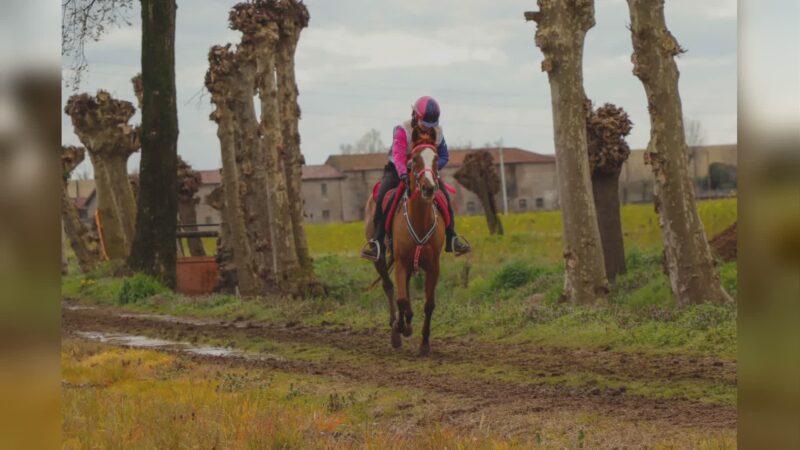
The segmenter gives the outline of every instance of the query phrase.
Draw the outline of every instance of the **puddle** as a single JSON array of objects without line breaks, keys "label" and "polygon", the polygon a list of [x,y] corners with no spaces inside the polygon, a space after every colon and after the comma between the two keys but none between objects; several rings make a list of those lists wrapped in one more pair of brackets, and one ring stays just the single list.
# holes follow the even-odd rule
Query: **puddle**
[{"label": "puddle", "polygon": [[270,360],[285,361],[285,358],[278,355],[247,352],[231,348],[207,346],[199,346],[186,342],[173,341],[137,335],[130,335],[119,333],[107,333],[88,331],[79,331],[75,334],[82,338],[123,347],[142,348],[187,353],[196,355],[229,358],[238,358],[252,360]]},{"label": "puddle", "polygon": [[62,304],[62,307],[67,310],[77,311],[80,310],[91,310],[96,309],[95,307],[91,306],[72,304]]}]

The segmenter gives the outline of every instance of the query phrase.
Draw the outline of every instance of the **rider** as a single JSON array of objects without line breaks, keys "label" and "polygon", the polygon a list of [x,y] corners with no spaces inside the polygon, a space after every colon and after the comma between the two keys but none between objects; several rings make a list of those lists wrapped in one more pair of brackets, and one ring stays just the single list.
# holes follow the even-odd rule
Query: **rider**
[{"label": "rider", "polygon": [[[431,97],[425,96],[418,99],[412,106],[412,115],[411,119],[394,128],[393,141],[389,156],[389,161],[384,168],[373,220],[374,226],[374,234],[361,253],[361,257],[374,261],[378,260],[384,245],[385,228],[384,224],[385,218],[381,207],[383,198],[389,190],[398,186],[400,179],[408,186],[407,164],[411,145],[412,130],[417,126],[425,130],[434,129],[436,133],[436,143],[438,155],[438,170],[442,170],[446,165],[449,158],[448,149],[439,123],[440,109],[438,103]],[[448,193],[440,177],[440,189],[447,199],[448,208],[451,220],[449,225],[446,229],[446,252],[455,252],[456,257],[471,251],[469,244],[455,233],[455,218]]]}]

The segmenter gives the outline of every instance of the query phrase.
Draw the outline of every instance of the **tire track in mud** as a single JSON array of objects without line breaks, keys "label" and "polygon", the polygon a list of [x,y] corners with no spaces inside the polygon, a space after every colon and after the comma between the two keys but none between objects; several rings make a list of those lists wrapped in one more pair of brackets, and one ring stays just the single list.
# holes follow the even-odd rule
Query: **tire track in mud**
[{"label": "tire track in mud", "polygon": [[[322,362],[291,359],[254,359],[190,354],[190,358],[250,368],[261,368],[346,379],[386,387],[414,389],[462,399],[465,406],[459,410],[446,412],[448,417],[469,416],[487,407],[499,407],[511,414],[524,414],[556,410],[571,411],[591,411],[625,420],[665,422],[677,427],[734,428],[737,418],[736,407],[677,398],[655,399],[627,394],[624,389],[597,389],[590,386],[576,388],[543,383],[529,384],[500,380],[475,379],[403,369],[403,361],[420,361],[417,357],[390,348],[387,332],[302,326],[290,323],[283,325],[261,323],[213,321],[148,314],[134,314],[108,308],[76,308],[66,304],[62,309],[62,328],[64,333],[75,335],[80,331],[109,331],[184,339],[194,337],[210,337],[218,339],[233,339],[237,337],[316,345],[365,354],[376,361],[367,364],[337,361],[334,357]],[[697,359],[675,356],[656,356],[595,350],[521,346],[479,343],[453,339],[433,340],[436,349],[429,358],[437,364],[456,363],[474,364],[476,368],[507,365],[551,376],[580,371],[632,380],[651,379],[698,379],[735,383],[735,363],[704,358]]]}]

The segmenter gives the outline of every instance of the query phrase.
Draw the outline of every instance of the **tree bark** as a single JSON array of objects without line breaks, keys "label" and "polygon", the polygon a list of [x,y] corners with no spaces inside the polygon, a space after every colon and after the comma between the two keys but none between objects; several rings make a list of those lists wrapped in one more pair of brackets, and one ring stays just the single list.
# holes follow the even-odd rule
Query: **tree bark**
[{"label": "tree bark", "polygon": [[87,273],[97,265],[101,260],[98,244],[91,236],[88,229],[81,222],[77,208],[68,194],[67,185],[70,175],[73,171],[84,159],[85,149],[78,147],[62,147],[62,168],[63,172],[62,195],[62,219],[64,231],[70,243],[82,272]]},{"label": "tree bark", "polygon": [[117,100],[104,91],[98,91],[95,97],[84,94],[71,96],[64,110],[70,117],[76,133],[88,152],[94,168],[98,201],[98,209],[103,229],[104,245],[110,259],[119,260],[127,258],[133,238],[136,209],[136,202],[128,180],[127,161],[130,155],[140,148],[140,131],[138,127],[132,127],[127,123],[136,110],[130,102]]},{"label": "tree bark", "polygon": [[244,295],[258,295],[260,291],[260,284],[253,258],[253,253],[248,238],[247,227],[242,198],[246,188],[244,182],[240,180],[239,167],[243,152],[240,136],[236,129],[235,117],[233,113],[235,90],[245,82],[237,69],[236,57],[229,47],[214,46],[209,53],[210,67],[206,75],[206,86],[211,94],[211,101],[217,106],[210,118],[218,124],[217,133],[221,148],[224,203],[223,223],[227,224],[228,236],[226,248],[230,249],[232,261],[236,271],[236,280],[240,293]]},{"label": "tree bark", "polygon": [[590,108],[583,88],[582,67],[583,46],[586,32],[594,26],[594,2],[590,0],[561,1],[537,0],[541,11],[525,14],[526,19],[537,21],[536,44],[542,51],[545,57],[541,67],[548,75],[551,91],[559,196],[562,209],[564,233],[565,281],[564,297],[571,303],[588,304],[605,298],[608,290],[597,218],[591,189],[590,170],[587,155],[586,119]]},{"label": "tree bark", "polygon": [[271,235],[272,225],[270,221],[272,206],[268,196],[267,163],[266,154],[262,151],[258,131],[258,125],[253,100],[257,69],[252,46],[243,42],[236,51],[236,69],[239,73],[240,83],[235,85],[231,102],[236,132],[239,138],[237,161],[239,179],[242,184],[242,204],[245,215],[246,228],[252,254],[251,264],[257,277],[259,295],[275,290],[278,260],[274,250]]},{"label": "tree bark", "polygon": [[261,116],[259,127],[261,150],[264,157],[266,181],[270,203],[271,223],[271,240],[273,244],[273,254],[277,262],[274,266],[276,279],[281,286],[287,287],[299,277],[299,266],[297,253],[295,249],[285,170],[284,171],[282,128],[277,95],[275,56],[278,37],[278,27],[276,23],[269,23],[259,27],[252,37],[258,69],[257,82],[258,94],[261,107]]},{"label": "tree bark", "polygon": [[613,282],[617,275],[624,273],[626,269],[624,245],[620,213],[619,190],[619,172],[614,173],[594,172],[591,177],[594,202],[597,214],[597,221],[601,239],[606,273],[609,280]]},{"label": "tree bark", "polygon": [[306,9],[305,21],[297,21],[285,18],[280,24],[280,38],[277,49],[277,77],[284,150],[283,152],[284,168],[286,175],[294,244],[300,266],[308,275],[313,275],[313,261],[310,255],[304,224],[304,199],[302,195],[302,166],[305,162],[300,146],[299,121],[301,113],[298,101],[298,89],[295,77],[295,69],[294,56],[302,28],[306,26],[308,18]]},{"label": "tree bark", "polygon": [[623,164],[628,159],[630,151],[625,138],[631,131],[632,125],[628,115],[622,108],[607,103],[591,113],[587,121],[587,147],[590,166],[594,202],[601,239],[607,277],[611,281],[626,270],[623,235],[620,214],[620,207],[618,185]]},{"label": "tree bark", "polygon": [[175,80],[175,30],[176,8],[175,0],[141,0],[142,20],[141,84],[142,88],[142,154],[140,164],[140,186],[135,237],[128,263],[131,268],[151,275],[174,288],[177,255],[176,240],[177,216],[177,151],[178,127]]},{"label": "tree bark", "polygon": [[695,195],[686,157],[687,149],[678,83],[679,74],[674,58],[684,51],[666,27],[663,0],[628,0],[631,22],[631,34],[634,51],[632,55],[633,73],[641,80],[647,96],[651,130],[650,140],[644,161],[651,166],[655,177],[655,208],[658,214],[664,243],[665,261],[673,293],[679,305],[699,304],[705,301],[720,302],[731,302],[730,297],[721,286],[719,276],[715,269],[702,223],[696,210]]},{"label": "tree bark", "polygon": [[205,198],[206,203],[218,211],[223,219],[220,225],[219,235],[217,239],[216,252],[215,258],[218,266],[218,281],[216,292],[228,294],[235,294],[237,285],[237,268],[235,260],[234,251],[231,241],[231,229],[228,220],[228,214],[225,199],[224,181],[223,185],[216,188]]}]

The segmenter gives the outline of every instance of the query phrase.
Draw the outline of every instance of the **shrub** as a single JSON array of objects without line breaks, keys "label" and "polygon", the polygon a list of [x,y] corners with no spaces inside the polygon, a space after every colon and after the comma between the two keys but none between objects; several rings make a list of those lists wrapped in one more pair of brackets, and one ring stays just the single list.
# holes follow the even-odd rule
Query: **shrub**
[{"label": "shrub", "polygon": [[125,305],[123,304],[135,303],[141,300],[152,296],[158,294],[166,292],[168,289],[166,288],[153,278],[144,274],[138,273],[130,277],[125,279],[119,292],[116,299],[118,304]]},{"label": "shrub", "polygon": [[532,282],[539,276],[542,270],[522,261],[513,261],[506,264],[493,276],[489,287],[494,290],[506,290],[515,289]]}]

